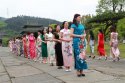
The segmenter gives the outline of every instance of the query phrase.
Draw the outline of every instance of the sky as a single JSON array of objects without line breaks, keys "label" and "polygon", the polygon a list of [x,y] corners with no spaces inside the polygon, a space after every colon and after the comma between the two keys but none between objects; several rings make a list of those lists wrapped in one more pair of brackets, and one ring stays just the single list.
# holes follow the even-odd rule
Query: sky
[{"label": "sky", "polygon": [[35,17],[48,18],[54,19],[60,21],[71,21],[73,18],[74,14],[78,13],[82,15],[91,14],[95,15],[96,14],[95,9],[96,11],[96,7],[98,3],[98,0],[0,0],[0,17],[4,17],[8,18],[13,17],[20,15],[35,16]]}]

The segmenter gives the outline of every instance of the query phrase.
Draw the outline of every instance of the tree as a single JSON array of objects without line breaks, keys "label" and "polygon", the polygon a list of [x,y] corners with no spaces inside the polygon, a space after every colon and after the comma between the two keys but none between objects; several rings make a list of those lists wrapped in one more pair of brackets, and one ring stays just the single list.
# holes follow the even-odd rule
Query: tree
[{"label": "tree", "polygon": [[108,11],[115,12],[124,11],[125,4],[125,0],[100,0],[98,3],[97,9],[96,10],[97,14],[102,14],[104,12],[110,12]]},{"label": "tree", "polygon": [[93,17],[88,20],[88,24],[89,22],[91,26],[92,23],[100,24],[104,26],[100,28],[102,28],[104,32],[105,38],[105,40],[109,32],[108,29],[111,25],[117,25],[118,20],[119,20],[125,17],[124,6],[125,8],[125,0],[100,0],[98,3],[97,10],[96,8],[97,15]]},{"label": "tree", "polygon": [[7,24],[5,22],[1,21],[0,22],[0,29],[7,26]]}]

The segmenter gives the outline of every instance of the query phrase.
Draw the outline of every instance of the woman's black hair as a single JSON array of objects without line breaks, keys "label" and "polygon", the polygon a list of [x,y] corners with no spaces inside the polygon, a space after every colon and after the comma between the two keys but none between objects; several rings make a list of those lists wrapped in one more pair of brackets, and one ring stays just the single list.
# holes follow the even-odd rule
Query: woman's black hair
[{"label": "woman's black hair", "polygon": [[38,32],[42,33],[42,30],[38,30]]},{"label": "woman's black hair", "polygon": [[78,23],[76,19],[76,18],[80,16],[80,14],[75,14],[73,20],[73,24],[75,24],[78,28]]},{"label": "woman's black hair", "polygon": [[51,28],[52,30],[52,34],[53,32],[53,28],[50,26],[49,26],[47,30],[47,33],[49,33],[49,28]]},{"label": "woman's black hair", "polygon": [[110,28],[110,32],[116,32],[116,26],[111,26]]},{"label": "woman's black hair", "polygon": [[99,29],[99,32],[103,34],[103,33],[102,29]]},{"label": "woman's black hair", "polygon": [[61,29],[64,29],[64,26],[67,21],[64,21],[62,24]]},{"label": "woman's black hair", "polygon": [[42,33],[40,34],[44,35],[44,30],[45,30],[47,29],[42,29]]},{"label": "woman's black hair", "polygon": [[94,34],[92,30],[89,31],[91,32],[89,32],[91,40],[94,40],[95,39]]}]

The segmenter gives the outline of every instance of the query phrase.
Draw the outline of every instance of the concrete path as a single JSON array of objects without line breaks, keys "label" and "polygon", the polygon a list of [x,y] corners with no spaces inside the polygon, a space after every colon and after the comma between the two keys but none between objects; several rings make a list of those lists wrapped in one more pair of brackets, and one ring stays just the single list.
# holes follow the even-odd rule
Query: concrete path
[{"label": "concrete path", "polygon": [[106,61],[102,60],[95,60],[89,59],[87,60],[89,67],[89,69],[85,71],[86,77],[77,77],[75,73],[75,71],[72,67],[72,72],[65,72],[65,70],[64,69],[58,70],[56,66],[52,67],[48,65],[50,64],[44,64],[37,62],[35,62],[31,60],[18,56],[13,55],[9,50],[8,48],[1,47],[0,50],[0,83],[125,83],[125,60],[121,60],[118,62],[113,63],[111,60]]}]

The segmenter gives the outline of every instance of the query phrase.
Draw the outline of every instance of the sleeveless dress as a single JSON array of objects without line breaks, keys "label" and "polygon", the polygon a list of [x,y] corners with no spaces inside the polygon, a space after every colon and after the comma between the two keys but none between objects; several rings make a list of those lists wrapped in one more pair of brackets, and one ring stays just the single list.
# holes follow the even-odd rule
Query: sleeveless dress
[{"label": "sleeveless dress", "polygon": [[[87,63],[84,58],[82,58],[80,53],[82,52],[80,51],[84,51],[84,49],[85,43],[83,43],[84,41],[77,37],[74,37],[73,40],[74,56],[75,64],[75,68],[76,70],[80,70],[87,69]],[[85,33],[83,32],[85,29],[83,25],[82,24],[78,24],[78,26],[77,26],[74,24],[72,24],[71,27],[72,28],[74,29],[74,33],[72,34],[81,35]]]},{"label": "sleeveless dress", "polygon": [[119,49],[118,48],[118,33],[116,32],[112,32],[111,35],[112,36],[111,41],[112,42],[111,46],[111,50],[112,54],[113,54],[117,57],[119,57],[120,53]]},{"label": "sleeveless dress", "polygon": [[97,50],[100,56],[105,56],[104,43],[104,34],[100,33],[98,35],[99,40],[98,41],[98,49]]}]

